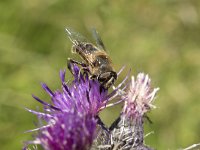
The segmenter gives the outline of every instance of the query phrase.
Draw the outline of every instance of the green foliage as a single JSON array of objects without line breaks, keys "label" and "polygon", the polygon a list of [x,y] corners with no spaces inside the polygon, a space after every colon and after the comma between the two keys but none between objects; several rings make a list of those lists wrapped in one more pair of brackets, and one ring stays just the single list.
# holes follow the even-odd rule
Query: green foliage
[{"label": "green foliage", "polygon": [[[12,1],[6,0],[1,0],[0,5],[0,105],[0,145],[1,149],[20,149],[23,141],[31,139],[31,134],[22,132],[34,128],[33,121],[35,117],[24,110],[24,107],[35,109],[39,104],[31,98],[31,92],[39,96],[44,99],[50,100],[41,90],[40,86],[40,82],[46,82],[51,88],[55,89],[60,88],[59,74],[59,70],[66,67],[66,63],[67,57],[73,57],[70,51],[71,44],[64,31],[65,27],[71,27],[78,31],[90,39],[91,37],[89,30],[93,27],[97,28],[113,60],[116,70],[126,64],[127,69],[119,78],[120,81],[125,76],[129,67],[132,68],[132,74],[136,75],[139,72],[149,73],[155,87],[159,86],[160,90],[157,99],[155,103],[158,108],[150,113],[149,115],[154,124],[146,124],[146,133],[154,130],[154,134],[149,135],[146,139],[146,143],[157,149],[176,149],[200,142],[200,115],[199,111],[200,105],[199,97],[200,85],[200,16],[199,1],[192,0],[188,1],[184,0],[159,0],[150,1],[146,0],[124,1],[108,1],[104,0],[100,1],[83,1],[55,0],[51,1],[47,0],[42,1],[38,0],[31,1],[19,0]],[[102,118],[109,124],[114,117],[119,113],[120,107],[116,107],[116,109],[109,109],[102,113]],[[67,77],[71,78],[69,72]]]}]

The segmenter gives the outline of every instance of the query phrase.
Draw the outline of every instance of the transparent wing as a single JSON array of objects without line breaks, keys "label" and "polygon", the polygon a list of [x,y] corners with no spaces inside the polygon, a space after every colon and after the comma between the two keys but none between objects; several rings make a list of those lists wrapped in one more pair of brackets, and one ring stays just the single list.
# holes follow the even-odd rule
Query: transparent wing
[{"label": "transparent wing", "polygon": [[75,31],[71,28],[66,28],[66,32],[69,38],[72,42],[73,44],[77,44],[81,42],[87,42],[88,41],[84,36],[79,33]]},{"label": "transparent wing", "polygon": [[95,28],[93,28],[92,31],[92,33],[97,45],[99,48],[104,50],[105,52],[106,50],[105,46],[100,36]]}]

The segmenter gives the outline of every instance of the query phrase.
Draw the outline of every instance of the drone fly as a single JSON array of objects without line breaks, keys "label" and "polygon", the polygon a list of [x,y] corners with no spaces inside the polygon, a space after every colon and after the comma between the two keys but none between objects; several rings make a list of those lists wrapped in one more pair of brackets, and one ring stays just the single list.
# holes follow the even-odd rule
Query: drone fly
[{"label": "drone fly", "polygon": [[74,53],[79,54],[79,55],[83,60],[83,62],[81,62],[68,58],[68,66],[69,70],[72,62],[79,65],[83,68],[80,69],[86,70],[88,71],[90,75],[90,79],[97,79],[100,83],[104,89],[108,89],[110,86],[114,84],[114,82],[117,78],[117,74],[114,70],[112,66],[112,62],[105,50],[105,47],[99,35],[95,29],[93,29],[93,35],[96,41],[96,46],[93,44],[87,41],[83,36],[76,32],[71,29],[67,28],[66,30],[69,38],[73,44],[72,49],[72,53]]}]

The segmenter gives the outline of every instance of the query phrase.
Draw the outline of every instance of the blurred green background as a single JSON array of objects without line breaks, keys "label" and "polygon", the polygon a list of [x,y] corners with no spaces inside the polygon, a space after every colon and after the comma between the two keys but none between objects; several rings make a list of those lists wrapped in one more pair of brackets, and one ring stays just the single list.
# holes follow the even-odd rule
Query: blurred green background
[{"label": "blurred green background", "polygon": [[[70,51],[71,44],[65,33],[65,27],[71,27],[85,36],[91,39],[90,30],[93,26],[98,30],[113,60],[116,70],[119,70],[123,65],[127,66],[125,71],[119,78],[119,83],[127,73],[129,68],[132,68],[132,74],[136,75],[139,72],[144,72],[149,74],[152,79],[153,87],[161,87],[154,104],[159,108],[152,111],[149,115],[154,124],[146,123],[145,127],[146,133],[153,131],[155,133],[150,135],[145,139],[146,143],[157,149],[176,149],[200,142],[200,51],[200,1],[196,0],[121,0],[117,1],[113,0],[87,0],[83,1],[79,0],[70,1],[66,0],[0,0],[0,150],[8,150],[21,149],[23,141],[32,139],[31,134],[22,132],[34,128],[35,116],[25,111],[25,107],[35,109],[41,105],[31,98],[31,92],[43,99],[49,100],[49,97],[45,93],[40,86],[40,82],[46,82],[51,88],[55,90],[60,88],[59,70],[65,68],[67,57],[73,57]],[[116,118],[119,113],[120,106],[115,106],[117,107],[105,110],[102,114],[103,119],[108,125]],[[70,79],[69,71],[67,75]]]}]

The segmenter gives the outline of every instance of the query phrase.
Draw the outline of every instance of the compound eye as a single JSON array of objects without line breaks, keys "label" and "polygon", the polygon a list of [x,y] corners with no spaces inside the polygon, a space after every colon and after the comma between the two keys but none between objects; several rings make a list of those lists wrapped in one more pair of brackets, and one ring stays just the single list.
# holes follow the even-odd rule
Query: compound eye
[{"label": "compound eye", "polygon": [[86,49],[90,51],[96,51],[97,50],[94,45],[93,45],[90,43],[86,43],[85,46]]}]

